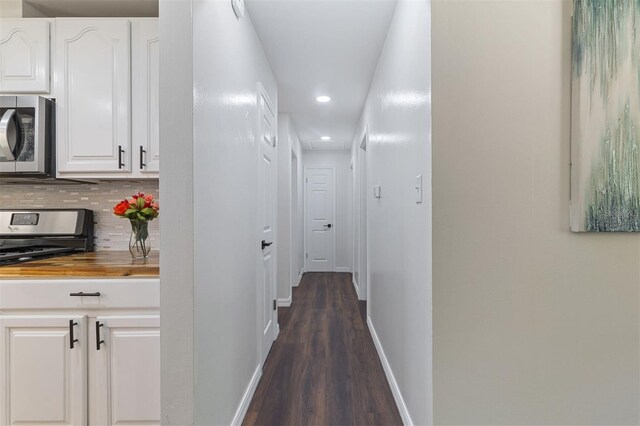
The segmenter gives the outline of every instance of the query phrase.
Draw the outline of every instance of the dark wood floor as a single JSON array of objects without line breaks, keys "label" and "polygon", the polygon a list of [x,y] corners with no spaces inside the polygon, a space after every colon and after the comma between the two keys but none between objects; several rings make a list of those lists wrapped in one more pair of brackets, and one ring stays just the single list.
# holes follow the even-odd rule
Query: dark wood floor
[{"label": "dark wood floor", "polygon": [[291,308],[279,308],[280,335],[274,343],[263,370],[263,374],[244,421],[244,425],[329,425],[333,426],[352,425],[402,425],[401,419],[364,318],[362,302],[358,302],[351,280],[351,273],[306,273],[299,287],[293,289],[293,303]]}]

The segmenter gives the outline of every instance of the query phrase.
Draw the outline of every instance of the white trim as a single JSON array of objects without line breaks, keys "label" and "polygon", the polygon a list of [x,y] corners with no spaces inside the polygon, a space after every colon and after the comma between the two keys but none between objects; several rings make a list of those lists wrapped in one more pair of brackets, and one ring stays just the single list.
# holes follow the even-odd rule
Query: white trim
[{"label": "white trim", "polygon": [[[294,189],[294,178],[293,180],[294,171],[293,167],[290,168],[288,187],[289,193],[289,263],[289,275],[290,287],[296,286],[295,279],[295,269],[297,266],[298,252],[293,250],[295,246],[294,242],[296,239],[296,227],[298,212],[299,185],[300,183],[298,173],[299,168],[298,163],[299,160],[294,148],[290,133],[291,125],[289,118],[288,141],[290,154],[289,165],[291,166],[294,159],[296,168],[295,173],[295,192]],[[294,193],[296,203],[295,210],[293,201]]]},{"label": "white trim", "polygon": [[304,273],[304,269],[303,269],[298,276],[297,281],[298,282],[295,282],[293,286],[296,287],[298,287],[300,284]]},{"label": "white trim", "polygon": [[292,303],[292,295],[291,295],[286,299],[277,299],[277,306],[280,307],[290,307]]},{"label": "white trim", "polygon": [[367,323],[375,346],[394,397],[395,401],[403,422],[404,426],[412,426],[414,425],[396,380],[393,374],[391,367],[385,354],[380,341],[374,327],[370,315],[367,318]]},{"label": "white trim", "polygon": [[337,267],[337,265],[334,269],[334,272],[345,272],[349,273],[351,272],[351,268],[347,266],[348,267]]},{"label": "white trim", "polygon": [[[356,256],[356,248],[358,243],[356,240],[358,235],[355,224],[357,219],[356,210],[356,174],[355,159],[353,153],[352,154],[349,167],[349,211],[350,213],[349,222],[351,250],[351,273],[354,275],[352,280],[355,283],[355,272],[358,268]],[[358,292],[356,283],[356,294]],[[360,299],[359,294],[357,299]]]},{"label": "white trim", "polygon": [[304,237],[303,241],[304,251],[304,271],[306,272],[308,268],[307,247],[307,190],[308,170],[317,169],[331,169],[333,177],[332,181],[333,185],[332,191],[333,195],[333,222],[332,243],[333,247],[332,262],[333,269],[335,270],[336,258],[336,235],[335,231],[336,227],[336,222],[337,182],[336,165],[313,165],[309,166],[304,166],[304,178],[303,182],[304,186],[303,195],[304,198],[303,203],[303,207]]},{"label": "white trim", "polygon": [[360,296],[360,292],[359,287],[355,278],[355,274],[353,274],[352,277],[352,282],[355,289],[358,300],[361,300]]},{"label": "white trim", "polygon": [[[368,205],[369,201],[368,187],[369,181],[368,177],[369,167],[367,156],[367,147],[369,144],[368,125],[363,129],[361,148],[364,153],[363,163],[364,161],[364,204],[363,208],[366,219],[364,226],[365,230],[366,246],[366,267],[364,271],[360,271],[360,273],[364,273],[366,278],[364,300],[368,300],[367,307],[367,317],[369,317],[371,313],[371,277],[370,270],[371,266],[370,257],[370,242],[369,219],[370,210]],[[362,220],[362,212],[360,212],[360,217]]]},{"label": "white trim", "polygon": [[242,423],[249,407],[251,401],[253,397],[262,374],[262,366],[258,364],[248,385],[232,421],[231,424],[233,426],[240,426]]}]

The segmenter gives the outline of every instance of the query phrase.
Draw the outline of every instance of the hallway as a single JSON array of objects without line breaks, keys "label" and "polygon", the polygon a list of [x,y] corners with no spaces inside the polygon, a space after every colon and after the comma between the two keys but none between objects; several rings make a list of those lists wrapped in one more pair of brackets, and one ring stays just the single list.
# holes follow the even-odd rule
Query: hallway
[{"label": "hallway", "polygon": [[280,335],[274,343],[263,370],[263,374],[249,408],[243,424],[250,425],[400,425],[402,422],[375,348],[351,281],[351,273],[306,273],[303,278],[300,286],[293,289],[293,305],[289,308],[279,308]]}]

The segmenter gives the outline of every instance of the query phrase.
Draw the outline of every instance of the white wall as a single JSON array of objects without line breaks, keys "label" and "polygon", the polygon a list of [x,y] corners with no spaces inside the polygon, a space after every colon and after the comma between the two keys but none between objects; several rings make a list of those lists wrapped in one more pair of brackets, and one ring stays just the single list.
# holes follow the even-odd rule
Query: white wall
[{"label": "white wall", "polygon": [[[298,136],[289,114],[281,113],[278,117],[278,142],[277,146],[278,158],[278,237],[277,241],[278,253],[277,278],[277,296],[279,305],[286,306],[290,305],[292,300],[292,286],[297,285],[299,275],[303,265],[300,264],[302,245],[300,244],[301,234],[299,225],[302,219],[302,210],[299,205],[303,184],[302,151]],[[292,151],[297,159],[297,169],[294,173],[291,159]],[[293,175],[297,178],[297,186],[295,189],[292,180]],[[297,191],[294,195],[293,189]],[[292,203],[296,204],[292,208]]]},{"label": "white wall", "polygon": [[194,237],[195,233],[193,188],[194,182],[193,133],[193,59],[191,1],[179,0],[160,0],[160,14],[159,25],[160,37],[163,41],[160,45],[160,91],[162,100],[171,99],[171,102],[160,102],[160,154],[163,159],[171,159],[171,166],[164,160],[159,182],[161,191],[169,201],[163,204],[159,218],[162,237],[160,255],[161,328],[161,401],[162,423],[168,425],[194,425],[194,384],[195,380],[194,325]]},{"label": "white wall", "polygon": [[262,306],[257,309],[257,261],[260,251],[258,233],[258,147],[256,131],[258,120],[257,83],[261,81],[277,109],[277,89],[275,80],[248,15],[237,21],[229,3],[220,1],[162,0],[160,12],[161,44],[161,92],[165,101],[161,102],[161,148],[164,159],[161,186],[167,201],[163,205],[161,232],[163,236],[161,257],[163,380],[163,424],[228,424],[242,419],[235,417],[253,374],[259,366],[258,327]]},{"label": "white wall", "polygon": [[447,1],[433,1],[433,112],[434,344],[434,415],[436,424],[639,424],[639,340],[640,236],[624,234],[576,234],[569,232],[571,1]]},{"label": "white wall", "polygon": [[22,16],[26,18],[46,17],[46,15],[28,3],[23,1],[22,6]]},{"label": "white wall", "polygon": [[[368,308],[369,324],[386,367],[404,422],[423,425],[432,423],[432,357],[431,334],[432,330],[431,209],[431,101],[430,2],[426,0],[399,0],[367,99],[360,129],[355,135],[354,150],[359,155],[360,134],[367,127],[369,138],[366,151],[367,167],[368,262],[370,274]],[[423,203],[416,204],[415,178],[422,173],[424,177]],[[381,185],[381,199],[373,198],[373,185]]]},{"label": "white wall", "polygon": [[338,272],[351,272],[351,267],[352,247],[351,234],[350,209],[349,168],[351,156],[349,151],[321,151],[305,150],[303,156],[303,162],[304,166],[334,166],[336,169],[335,184],[336,192],[335,196],[336,204],[335,208],[336,214],[334,226],[335,238],[335,262],[334,269]]},{"label": "white wall", "polygon": [[0,18],[23,18],[23,4],[22,0],[0,0]]}]

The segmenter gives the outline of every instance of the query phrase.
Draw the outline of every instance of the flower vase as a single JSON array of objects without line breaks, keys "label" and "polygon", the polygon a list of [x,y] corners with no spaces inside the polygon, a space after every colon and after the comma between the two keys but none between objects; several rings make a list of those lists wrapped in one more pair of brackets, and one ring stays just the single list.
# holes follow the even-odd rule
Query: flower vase
[{"label": "flower vase", "polygon": [[148,221],[131,220],[131,227],[132,227],[129,245],[129,250],[133,259],[140,259],[147,260],[151,248],[147,240],[149,235],[148,230]]}]

